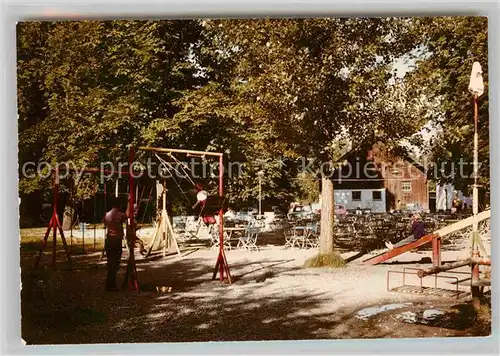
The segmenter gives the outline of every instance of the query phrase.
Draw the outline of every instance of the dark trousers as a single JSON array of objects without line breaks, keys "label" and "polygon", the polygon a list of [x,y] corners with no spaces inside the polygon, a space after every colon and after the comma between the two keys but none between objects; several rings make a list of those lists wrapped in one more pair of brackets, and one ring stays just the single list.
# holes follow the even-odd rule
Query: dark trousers
[{"label": "dark trousers", "polygon": [[122,238],[116,237],[107,237],[105,243],[105,247],[107,262],[107,270],[106,289],[113,289],[117,288],[116,281],[116,276],[119,269],[122,253]]}]

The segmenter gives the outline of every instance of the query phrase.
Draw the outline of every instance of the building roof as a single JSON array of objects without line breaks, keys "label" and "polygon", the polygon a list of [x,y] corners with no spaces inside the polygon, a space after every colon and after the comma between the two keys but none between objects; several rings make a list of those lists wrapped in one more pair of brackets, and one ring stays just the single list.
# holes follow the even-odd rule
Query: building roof
[{"label": "building roof", "polygon": [[[357,153],[358,153],[359,157],[364,156],[370,161],[370,152],[376,144],[362,143],[352,149],[343,155],[339,160],[339,162],[345,161]],[[407,153],[405,147],[399,146],[392,150],[399,153],[398,154],[390,153],[387,153],[391,156],[395,158],[399,158],[411,164],[418,169],[423,173],[427,173],[425,167],[421,164],[413,157]]]}]

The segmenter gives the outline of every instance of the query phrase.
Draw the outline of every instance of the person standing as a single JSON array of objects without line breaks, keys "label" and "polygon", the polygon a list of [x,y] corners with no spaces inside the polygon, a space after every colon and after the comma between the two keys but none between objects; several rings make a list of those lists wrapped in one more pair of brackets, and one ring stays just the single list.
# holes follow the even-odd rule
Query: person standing
[{"label": "person standing", "polygon": [[107,261],[107,275],[105,287],[107,291],[117,291],[119,290],[116,284],[116,278],[120,265],[122,253],[122,243],[124,236],[124,232],[123,223],[128,219],[128,214],[120,211],[120,201],[116,198],[114,198],[112,204],[112,209],[105,214],[103,221],[107,231],[105,242],[105,249]]}]

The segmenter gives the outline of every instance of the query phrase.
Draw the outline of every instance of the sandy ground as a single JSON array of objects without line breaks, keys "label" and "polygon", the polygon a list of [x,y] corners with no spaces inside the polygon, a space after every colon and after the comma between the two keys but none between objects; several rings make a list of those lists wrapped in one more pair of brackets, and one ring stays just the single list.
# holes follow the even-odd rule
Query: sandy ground
[{"label": "sandy ground", "polygon": [[[265,246],[259,251],[230,250],[226,254],[235,283],[228,285],[211,279],[218,251],[207,248],[184,250],[184,257],[156,255],[146,259],[139,258],[137,264],[139,279],[144,291],[140,293],[126,292],[105,292],[103,288],[106,272],[104,261],[99,262],[100,252],[76,256],[73,271],[65,270],[64,255],[58,256],[59,268],[53,270],[47,266],[50,260],[47,254],[38,270],[31,267],[34,251],[22,252],[23,278],[22,308],[23,322],[23,337],[28,344],[65,343],[162,342],[193,341],[313,339],[481,335],[485,333],[484,324],[479,330],[472,324],[461,327],[443,327],[401,322],[401,313],[421,313],[428,309],[450,310],[464,305],[463,301],[391,292],[387,290],[387,272],[391,270],[400,271],[408,267],[430,267],[431,250],[408,253],[379,266],[364,266],[357,260],[340,269],[303,269],[304,261],[314,255],[314,250],[285,249],[281,246]],[[363,319],[359,313],[365,308],[397,303],[411,303],[397,306],[395,310],[383,311]],[[444,262],[467,256],[467,251],[443,251],[442,258]],[[393,274],[390,280],[390,287],[402,284],[401,274]],[[170,288],[171,292],[161,293],[152,291],[155,286]],[[449,289],[456,287],[440,279],[438,286]],[[433,285],[434,279],[430,276],[423,284]],[[119,281],[124,277],[125,254]],[[344,259],[353,256],[352,252],[343,254]],[[414,282],[407,279],[406,283],[419,284],[415,276]]]}]

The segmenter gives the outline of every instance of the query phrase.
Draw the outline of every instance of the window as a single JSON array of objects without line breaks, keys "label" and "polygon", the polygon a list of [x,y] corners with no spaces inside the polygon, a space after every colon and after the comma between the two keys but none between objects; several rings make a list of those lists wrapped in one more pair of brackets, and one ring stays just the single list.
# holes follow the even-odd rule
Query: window
[{"label": "window", "polygon": [[361,191],[352,191],[352,200],[355,201],[361,201]]},{"label": "window", "polygon": [[402,191],[405,192],[411,192],[412,190],[411,182],[407,181],[403,181],[402,184]]},{"label": "window", "polygon": [[373,191],[372,194],[372,198],[374,201],[378,201],[382,200],[382,196],[381,191]]}]

